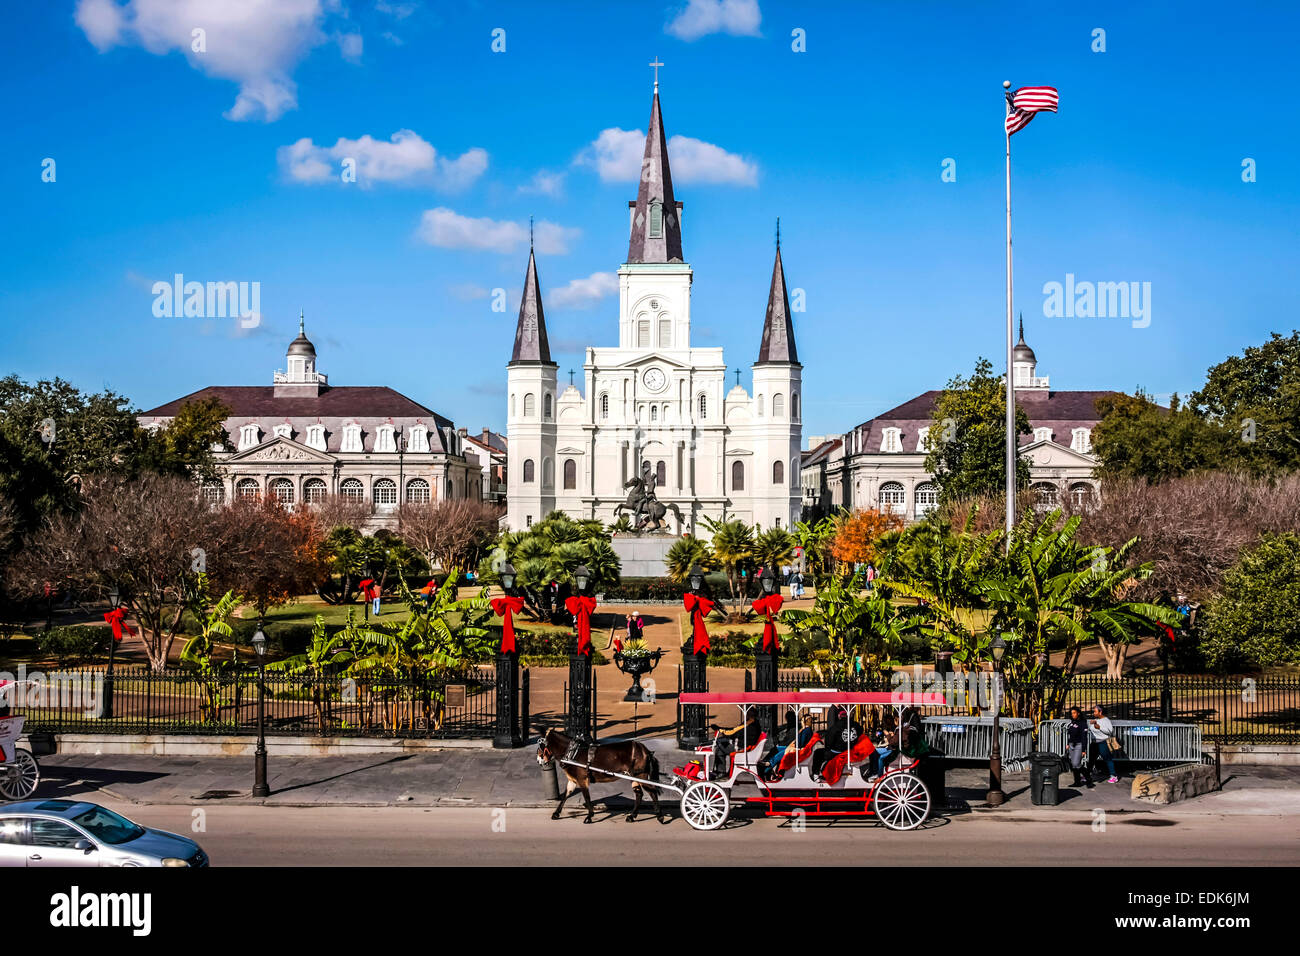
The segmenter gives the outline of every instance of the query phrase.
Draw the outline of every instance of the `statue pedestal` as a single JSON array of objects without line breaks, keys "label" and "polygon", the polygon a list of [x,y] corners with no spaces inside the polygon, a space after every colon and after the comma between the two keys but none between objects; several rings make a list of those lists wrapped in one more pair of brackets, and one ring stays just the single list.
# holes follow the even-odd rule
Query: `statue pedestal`
[{"label": "statue pedestal", "polygon": [[621,577],[665,577],[667,573],[666,555],[678,538],[670,533],[644,533],[639,535],[628,532],[616,534],[610,542],[621,563]]}]

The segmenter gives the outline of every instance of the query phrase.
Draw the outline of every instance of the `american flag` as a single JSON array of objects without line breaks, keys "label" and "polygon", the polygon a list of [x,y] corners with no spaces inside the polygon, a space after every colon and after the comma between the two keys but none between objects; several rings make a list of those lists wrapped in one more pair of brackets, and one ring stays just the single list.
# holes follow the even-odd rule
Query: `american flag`
[{"label": "american flag", "polygon": [[1059,94],[1056,88],[1044,86],[1024,87],[1014,91],[1006,91],[1008,107],[1005,123],[1007,135],[1011,135],[1028,125],[1036,113],[1042,111],[1057,111],[1059,100]]}]

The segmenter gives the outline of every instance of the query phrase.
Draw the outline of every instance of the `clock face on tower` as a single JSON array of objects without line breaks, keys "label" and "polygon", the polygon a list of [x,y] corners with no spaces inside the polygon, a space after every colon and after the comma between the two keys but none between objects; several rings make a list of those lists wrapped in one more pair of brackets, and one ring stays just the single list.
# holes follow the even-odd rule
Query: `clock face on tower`
[{"label": "clock face on tower", "polygon": [[652,367],[644,371],[642,381],[647,390],[654,392],[660,392],[667,384],[667,379],[665,373],[660,368]]}]

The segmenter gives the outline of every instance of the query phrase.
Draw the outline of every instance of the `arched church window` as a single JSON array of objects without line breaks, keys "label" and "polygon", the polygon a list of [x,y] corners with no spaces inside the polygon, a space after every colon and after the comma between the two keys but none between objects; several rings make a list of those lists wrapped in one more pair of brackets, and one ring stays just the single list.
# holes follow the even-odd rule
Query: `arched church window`
[{"label": "arched church window", "polygon": [[672,343],[672,334],[671,321],[667,319],[660,319],[658,327],[658,342],[659,346],[664,348],[671,347]]},{"label": "arched church window", "polygon": [[779,419],[784,417],[784,397],[782,393],[775,393],[772,400],[772,417]]},{"label": "arched church window", "polygon": [[554,486],[553,460],[548,457],[543,460],[543,488],[550,488]]},{"label": "arched church window", "polygon": [[792,420],[799,420],[800,415],[799,406],[799,394],[796,392],[792,392],[791,397],[791,416]]},{"label": "arched church window", "polygon": [[516,396],[512,393],[510,397],[510,414],[512,418],[516,415]]},{"label": "arched church window", "polygon": [[523,414],[525,418],[532,418],[535,414],[535,397],[531,392],[524,395],[523,406]]},{"label": "arched church window", "polygon": [[650,206],[649,229],[649,238],[662,238],[663,217],[662,202],[652,202]]},{"label": "arched church window", "polygon": [[698,415],[700,420],[705,420],[707,417],[707,398],[706,394],[702,393],[698,397]]},{"label": "arched church window", "polygon": [[566,490],[572,490],[576,489],[576,463],[574,459],[566,459],[563,466],[563,488]]},{"label": "arched church window", "polygon": [[653,405],[650,408],[650,421],[655,423],[658,419],[658,407]]},{"label": "arched church window", "polygon": [[733,462],[731,470],[731,485],[732,491],[744,491],[744,465],[742,461],[738,460]]},{"label": "arched church window", "polygon": [[773,463],[773,484],[779,485],[784,483],[784,461],[778,460]]},{"label": "arched church window", "polygon": [[607,420],[609,416],[609,397],[607,393],[605,393],[600,396],[600,416],[601,420]]},{"label": "arched church window", "polygon": [[526,459],[523,464],[523,477],[522,479],[524,483],[533,483],[535,479],[535,467],[533,459]]},{"label": "arched church window", "polygon": [[640,320],[637,325],[637,348],[648,348],[650,345],[650,324],[649,320]]},{"label": "arched church window", "polygon": [[544,396],[544,420],[549,421],[552,417],[552,397],[550,393],[546,393]]},{"label": "arched church window", "polygon": [[364,488],[363,484],[359,479],[353,478],[348,478],[341,483],[340,490],[341,496],[346,500],[356,502],[364,501]]},{"label": "arched church window", "polygon": [[763,395],[759,394],[756,401],[757,413],[758,417],[764,417],[765,399]]},{"label": "arched church window", "polygon": [[656,482],[657,486],[662,487],[666,485],[666,463],[661,460],[656,463],[655,470]]}]

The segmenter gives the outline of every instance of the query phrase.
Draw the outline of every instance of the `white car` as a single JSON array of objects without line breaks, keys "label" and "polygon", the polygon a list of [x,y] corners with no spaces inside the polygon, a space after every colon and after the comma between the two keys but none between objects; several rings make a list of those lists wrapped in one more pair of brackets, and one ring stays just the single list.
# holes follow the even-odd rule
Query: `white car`
[{"label": "white car", "polygon": [[0,805],[0,867],[207,867],[209,858],[196,842],[180,835],[141,826],[104,807],[89,802],[62,800],[31,800]]}]

